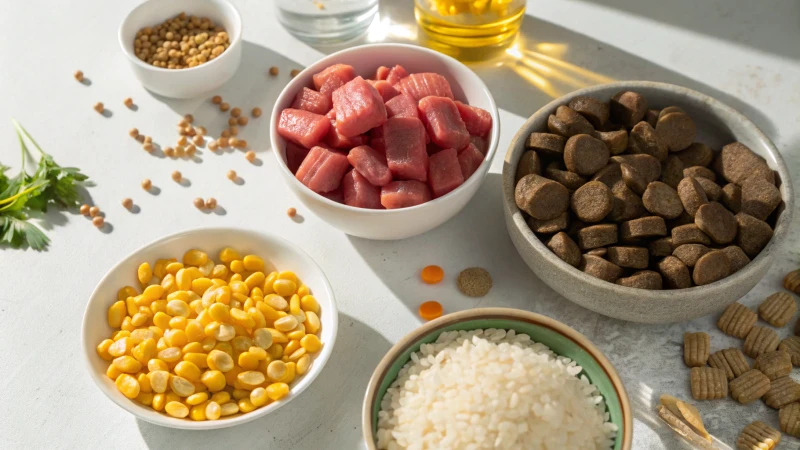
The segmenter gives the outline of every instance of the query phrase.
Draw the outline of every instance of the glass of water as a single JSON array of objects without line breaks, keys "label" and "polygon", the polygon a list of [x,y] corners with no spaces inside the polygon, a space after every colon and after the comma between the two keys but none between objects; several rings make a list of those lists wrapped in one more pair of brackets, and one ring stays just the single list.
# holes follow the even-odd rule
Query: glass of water
[{"label": "glass of water", "polygon": [[299,39],[314,44],[333,44],[349,40],[357,37],[366,31],[378,11],[378,0],[274,0],[280,22],[290,33]]}]

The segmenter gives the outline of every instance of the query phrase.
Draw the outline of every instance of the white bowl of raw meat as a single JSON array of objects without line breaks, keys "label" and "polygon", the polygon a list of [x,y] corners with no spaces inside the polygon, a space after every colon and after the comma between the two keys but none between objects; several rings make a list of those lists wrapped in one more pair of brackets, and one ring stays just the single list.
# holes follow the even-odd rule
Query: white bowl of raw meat
[{"label": "white bowl of raw meat", "polygon": [[455,59],[425,48],[400,44],[377,44],[351,48],[330,55],[305,69],[288,84],[276,101],[271,120],[271,139],[284,179],[306,207],[330,224],[350,235],[371,239],[388,240],[407,238],[431,230],[457,214],[477,192],[488,170],[499,141],[499,120],[496,105],[488,89],[475,73]]}]

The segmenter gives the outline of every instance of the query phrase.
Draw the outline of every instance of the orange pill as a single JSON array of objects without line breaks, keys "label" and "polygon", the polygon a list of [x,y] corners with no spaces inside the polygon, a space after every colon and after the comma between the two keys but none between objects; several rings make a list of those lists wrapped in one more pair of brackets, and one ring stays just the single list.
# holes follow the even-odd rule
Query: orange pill
[{"label": "orange pill", "polygon": [[422,303],[419,307],[419,313],[422,318],[426,320],[432,320],[437,318],[441,316],[443,312],[443,309],[441,304],[435,301],[429,301]]},{"label": "orange pill", "polygon": [[423,268],[421,272],[421,277],[424,282],[428,284],[434,284],[438,283],[442,280],[444,276],[444,272],[442,268],[438,266],[434,265],[430,265]]}]

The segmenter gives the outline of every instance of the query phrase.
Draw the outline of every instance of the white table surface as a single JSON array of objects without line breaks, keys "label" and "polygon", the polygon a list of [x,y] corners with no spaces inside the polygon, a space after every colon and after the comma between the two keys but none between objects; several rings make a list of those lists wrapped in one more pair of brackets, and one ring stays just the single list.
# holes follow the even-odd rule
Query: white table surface
[{"label": "white table surface", "polygon": [[[608,79],[642,79],[673,82],[709,93],[743,111],[775,141],[797,179],[800,162],[800,3],[793,1],[708,0],[697,7],[692,0],[531,1],[522,29],[526,54],[540,65],[515,62],[476,69],[490,87],[501,110],[502,137],[491,172],[477,195],[459,215],[433,232],[400,242],[375,242],[345,236],[306,211],[280,180],[268,143],[267,116],[250,122],[243,135],[259,152],[260,166],[248,164],[240,153],[201,154],[202,163],[154,158],[126,135],[133,125],[163,144],[173,145],[175,124],[185,112],[218,133],[223,119],[207,100],[177,101],[154,98],[135,81],[115,38],[118,24],[137,1],[29,1],[5,2],[0,19],[5,38],[0,41],[0,118],[16,117],[60,164],[78,166],[98,184],[87,192],[104,211],[113,230],[102,234],[75,211],[49,213],[47,232],[53,242],[47,252],[0,249],[0,448],[183,448],[203,445],[234,448],[348,449],[361,447],[360,408],[366,384],[376,363],[390,346],[420,323],[415,310],[422,300],[437,299],[448,312],[478,306],[511,306],[546,314],[577,328],[605,351],[624,379],[635,412],[634,449],[685,448],[679,439],[655,418],[652,405],[663,391],[688,398],[688,370],[682,365],[682,333],[687,330],[711,330],[713,349],[739,345],[713,328],[715,315],[677,325],[645,326],[609,319],[578,307],[561,298],[530,273],[507,238],[501,212],[500,171],[506,146],[523,120],[555,95]],[[235,225],[279,233],[298,244],[315,258],[332,282],[340,310],[339,336],[330,362],[315,383],[295,401],[277,413],[239,427],[211,432],[189,432],[157,427],[133,418],[105,398],[88,377],[80,355],[80,325],[86,300],[106,270],[137,247],[162,236],[193,227]],[[288,78],[288,69],[309,64],[331,49],[315,49],[295,40],[276,22],[270,1],[234,0],[245,19],[244,62],[235,78],[218,92],[233,105],[267,111]],[[699,404],[709,430],[730,447],[741,428],[759,418],[777,428],[777,413],[758,402],[744,407],[728,400]],[[410,1],[383,1],[380,26],[366,40],[413,40],[416,34]],[[742,300],[751,307],[777,288],[784,273],[798,265],[798,233],[793,233],[767,277]],[[495,288],[481,301],[463,297],[454,287],[454,275],[467,266],[485,266],[493,275]],[[0,120],[0,161],[18,168],[18,146],[9,120]],[[436,287],[421,286],[417,270],[433,262],[445,268],[447,281]],[[219,200],[225,214],[205,214],[192,207],[192,198],[213,196]],[[190,187],[177,186],[168,175],[177,168],[192,182]],[[147,176],[160,188],[160,195],[146,194],[138,185]],[[123,197],[132,197],[142,211],[134,215],[119,205]],[[91,110],[96,101],[104,102],[114,115],[106,119]],[[235,169],[246,181],[241,187],[225,179],[227,169]],[[92,82],[89,87],[76,83],[71,74],[80,68]],[[297,207],[304,221],[298,224],[286,218],[287,207]],[[263,75],[273,64],[283,71],[276,80]],[[140,109],[134,113],[121,105],[131,95]],[[800,441],[786,436],[780,448],[798,448]]]}]

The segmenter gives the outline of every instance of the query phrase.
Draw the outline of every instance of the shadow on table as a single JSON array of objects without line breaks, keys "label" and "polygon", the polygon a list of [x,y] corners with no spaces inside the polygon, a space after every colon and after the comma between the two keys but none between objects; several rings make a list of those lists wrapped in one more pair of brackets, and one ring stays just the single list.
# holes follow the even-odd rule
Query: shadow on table
[{"label": "shadow on table", "polygon": [[[338,334],[333,352],[324,369],[310,386],[297,398],[269,415],[235,427],[208,431],[192,431],[171,429],[157,426],[137,419],[137,426],[149,448],[156,449],[229,447],[240,448],[265,448],[275,441],[282,443],[283,447],[300,450],[305,449],[334,448],[349,449],[359,448],[361,441],[361,433],[345,433],[337,432],[347,428],[360,429],[362,400],[373,369],[391,346],[388,340],[366,324],[340,312]],[[312,430],[323,425],[329,428],[330,439],[324,444],[307,439]]]}]

